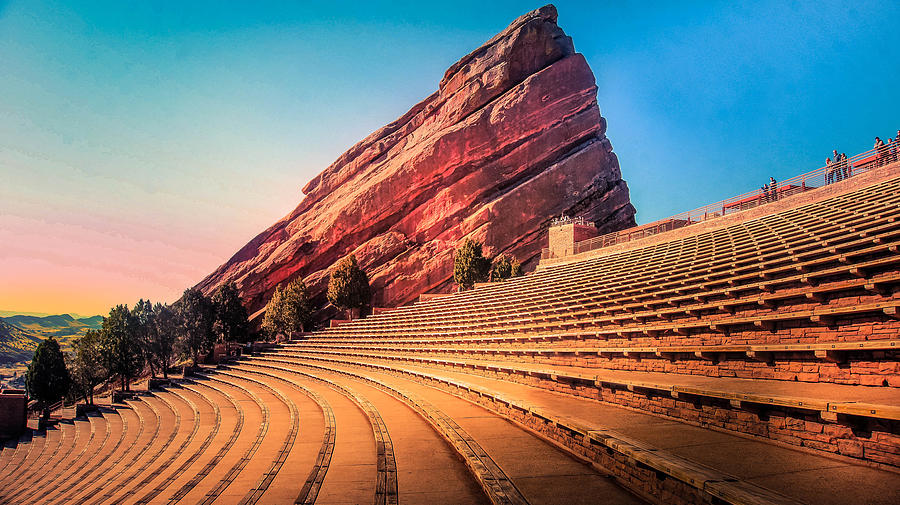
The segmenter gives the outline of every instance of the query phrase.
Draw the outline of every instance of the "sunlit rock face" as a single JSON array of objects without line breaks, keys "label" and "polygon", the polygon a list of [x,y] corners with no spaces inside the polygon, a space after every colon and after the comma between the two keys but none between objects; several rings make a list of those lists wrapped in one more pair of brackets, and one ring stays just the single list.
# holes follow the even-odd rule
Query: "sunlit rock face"
[{"label": "sunlit rock face", "polygon": [[521,16],[499,34],[448,68],[436,92],[351,148],[302,188],[305,196],[296,209],[252,240],[198,285],[207,294],[226,281],[235,280],[251,313],[263,308],[277,284],[303,275],[321,307],[331,264],[352,252],[370,276],[375,306],[397,306],[415,299],[419,294],[452,290],[452,251],[465,236],[481,240],[490,254],[509,253],[529,266],[535,263],[546,240],[548,220],[561,214],[583,216],[596,222],[601,233],[634,225],[634,211],[597,104],[595,79],[583,56],[575,52],[572,41],[557,25],[557,10],[550,5]]}]

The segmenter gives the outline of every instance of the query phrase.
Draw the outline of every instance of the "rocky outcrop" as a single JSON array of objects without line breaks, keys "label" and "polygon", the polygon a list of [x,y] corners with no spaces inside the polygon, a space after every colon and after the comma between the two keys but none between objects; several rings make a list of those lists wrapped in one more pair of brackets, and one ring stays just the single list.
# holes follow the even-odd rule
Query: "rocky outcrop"
[{"label": "rocky outcrop", "polygon": [[414,299],[421,293],[452,290],[452,253],[459,241],[470,236],[483,241],[490,254],[509,253],[528,265],[535,262],[546,240],[546,228],[551,218],[562,214],[583,216],[596,222],[601,233],[634,225],[634,212],[597,104],[595,79],[583,56],[575,52],[572,41],[556,24],[557,10],[551,4],[517,18],[509,27],[447,69],[437,91],[397,119],[352,147],[302,189],[305,196],[296,209],[251,241],[197,286],[208,294],[223,282],[235,280],[251,312],[263,308],[276,285],[302,275],[322,304],[330,265],[352,252],[370,276],[375,306],[396,306]]}]

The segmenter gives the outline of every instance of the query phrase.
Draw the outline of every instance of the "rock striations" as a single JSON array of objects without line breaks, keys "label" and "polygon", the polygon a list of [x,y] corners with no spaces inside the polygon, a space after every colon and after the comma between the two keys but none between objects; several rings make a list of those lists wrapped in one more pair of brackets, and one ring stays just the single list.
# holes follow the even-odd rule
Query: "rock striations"
[{"label": "rock striations", "polygon": [[464,236],[482,240],[490,254],[510,253],[528,265],[539,257],[550,218],[563,214],[583,216],[596,222],[602,234],[634,225],[634,211],[609,140],[605,136],[606,122],[598,110],[594,77],[583,56],[575,52],[572,41],[557,25],[556,7],[549,5],[519,17],[509,27],[447,69],[438,90],[397,119],[353,146],[303,188],[305,197],[295,210],[251,241],[198,285],[207,294],[225,281],[235,281],[252,313],[263,308],[276,285],[302,275],[322,305],[330,266],[352,252],[370,276],[375,306],[396,306],[414,299],[421,293],[452,290],[452,251]]}]

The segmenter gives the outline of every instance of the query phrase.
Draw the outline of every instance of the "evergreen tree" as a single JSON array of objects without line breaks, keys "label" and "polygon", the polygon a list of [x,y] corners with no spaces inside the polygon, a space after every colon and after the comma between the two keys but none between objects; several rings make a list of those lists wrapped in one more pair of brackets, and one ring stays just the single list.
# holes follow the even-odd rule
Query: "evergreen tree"
[{"label": "evergreen tree", "polygon": [[180,334],[180,344],[183,350],[190,355],[194,366],[198,363],[200,354],[210,351],[215,340],[213,329],[215,318],[215,307],[209,298],[196,288],[192,288],[185,290],[182,298],[177,302],[178,307]]},{"label": "evergreen tree", "polygon": [[282,309],[283,305],[281,301],[283,293],[281,286],[277,286],[266,306],[264,317],[261,325],[263,330],[270,336],[274,336],[284,331],[283,326],[283,322]]},{"label": "evergreen tree", "polygon": [[302,278],[297,278],[288,284],[286,288],[277,287],[275,292],[266,307],[266,311],[262,325],[265,330],[274,336],[279,333],[288,335],[292,332],[302,332],[311,323],[312,308],[307,288]]},{"label": "evergreen tree", "polygon": [[26,389],[30,397],[38,402],[42,409],[46,410],[51,405],[62,398],[68,393],[71,383],[71,378],[58,342],[51,336],[38,345],[26,373]]},{"label": "evergreen tree", "polygon": [[359,268],[355,255],[350,255],[340,261],[331,272],[327,293],[328,301],[340,309],[361,309],[369,303],[371,298],[369,282],[367,274]]},{"label": "evergreen tree", "polygon": [[456,250],[454,261],[454,279],[459,286],[460,290],[471,289],[476,282],[484,282],[488,280],[489,273],[491,265],[490,261],[482,255],[482,245],[480,242],[467,238],[463,243],[461,247]]},{"label": "evergreen tree", "polygon": [[514,258],[502,254],[495,259],[491,268],[489,279],[492,282],[497,282],[522,275],[521,264]]},{"label": "evergreen tree", "polygon": [[80,338],[75,340],[73,344],[72,363],[72,375],[73,381],[79,393],[87,400],[89,404],[93,404],[93,395],[95,387],[103,383],[109,377],[101,347],[101,331],[90,329]]},{"label": "evergreen tree", "polygon": [[101,329],[101,348],[106,367],[110,374],[119,377],[123,391],[129,390],[131,380],[140,374],[144,366],[144,354],[140,338],[140,329],[138,320],[132,314],[126,305],[116,305],[110,312],[108,317],[104,318]]},{"label": "evergreen tree", "polygon": [[241,301],[235,282],[229,282],[220,286],[213,296],[212,301],[215,306],[215,331],[221,340],[228,342],[244,342],[248,341],[250,326],[246,310]]},{"label": "evergreen tree", "polygon": [[[288,332],[303,332],[311,322],[313,312],[309,294],[306,284],[302,278],[297,278],[288,284],[287,288],[283,291],[281,300],[283,307],[281,312],[284,330]],[[367,277],[366,279],[366,288],[368,288]]]},{"label": "evergreen tree", "polygon": [[156,364],[155,360],[151,359],[151,342],[155,339],[156,327],[154,320],[154,316],[153,307],[150,301],[141,299],[133,307],[131,313],[135,326],[136,338],[140,344],[140,348],[143,355],[143,360],[149,365],[151,374],[154,378],[156,374]]},{"label": "evergreen tree", "polygon": [[175,348],[179,331],[179,318],[177,313],[169,306],[158,303],[153,307],[153,322],[155,327],[149,345],[149,359],[153,361],[157,369],[161,369],[164,378],[168,378],[167,371],[173,364],[177,355]]}]

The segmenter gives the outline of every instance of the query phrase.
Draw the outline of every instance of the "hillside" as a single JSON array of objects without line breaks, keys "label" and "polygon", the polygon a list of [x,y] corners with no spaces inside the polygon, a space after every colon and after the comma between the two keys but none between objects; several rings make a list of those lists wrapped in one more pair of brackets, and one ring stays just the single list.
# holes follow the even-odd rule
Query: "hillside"
[{"label": "hillside", "polygon": [[43,339],[11,324],[0,318],[0,364],[13,364],[31,359],[34,349]]},{"label": "hillside", "polygon": [[[21,374],[33,356],[33,352],[37,345],[47,337],[52,336],[59,341],[64,351],[68,351],[71,347],[72,340],[83,335],[89,329],[99,329],[102,323],[103,317],[98,315],[84,318],[76,318],[68,314],[60,315],[36,316],[30,315],[13,315],[0,318],[0,381],[16,374]],[[13,384],[18,388],[22,384]]]},{"label": "hillside", "polygon": [[51,335],[58,338],[81,335],[88,329],[99,329],[102,322],[102,316],[94,316],[77,319],[67,313],[61,315],[39,316],[17,315],[4,317],[3,320],[10,324],[35,335],[46,337]]}]

